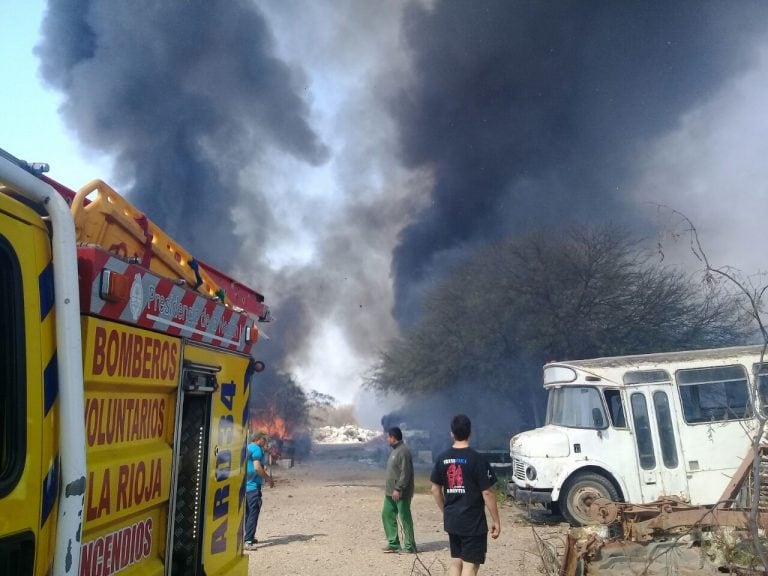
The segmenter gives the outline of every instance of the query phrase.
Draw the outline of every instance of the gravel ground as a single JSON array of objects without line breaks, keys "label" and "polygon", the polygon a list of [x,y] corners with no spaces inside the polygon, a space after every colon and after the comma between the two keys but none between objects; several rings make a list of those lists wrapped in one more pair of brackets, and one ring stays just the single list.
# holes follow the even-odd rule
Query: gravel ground
[{"label": "gravel ground", "polygon": [[[417,466],[417,492],[412,503],[418,554],[384,554],[381,549],[386,545],[380,515],[383,500],[384,456],[380,447],[317,446],[308,460],[296,464],[294,468],[272,467],[276,483],[275,489],[265,489],[263,506],[257,536],[259,542],[257,550],[249,552],[249,576],[307,576],[311,575],[374,576],[418,575],[441,576],[447,574],[449,556],[447,535],[443,532],[441,515],[429,494],[428,465]],[[486,576],[528,576],[544,574],[536,535],[546,543],[546,547],[561,550],[567,528],[543,515],[533,528],[523,512],[512,504],[501,504],[502,533],[497,540],[490,540],[487,561],[479,573]]]}]

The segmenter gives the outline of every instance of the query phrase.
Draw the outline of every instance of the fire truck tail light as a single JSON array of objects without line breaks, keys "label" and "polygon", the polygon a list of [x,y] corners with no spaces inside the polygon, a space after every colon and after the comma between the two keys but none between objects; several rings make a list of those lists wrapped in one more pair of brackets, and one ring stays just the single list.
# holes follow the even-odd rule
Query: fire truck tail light
[{"label": "fire truck tail light", "polygon": [[130,295],[131,283],[128,276],[106,269],[101,271],[100,294],[101,298],[110,302],[124,302],[128,300]]},{"label": "fire truck tail light", "polygon": [[245,339],[246,343],[250,343],[255,342],[258,338],[258,329],[253,325],[248,325],[245,329]]}]

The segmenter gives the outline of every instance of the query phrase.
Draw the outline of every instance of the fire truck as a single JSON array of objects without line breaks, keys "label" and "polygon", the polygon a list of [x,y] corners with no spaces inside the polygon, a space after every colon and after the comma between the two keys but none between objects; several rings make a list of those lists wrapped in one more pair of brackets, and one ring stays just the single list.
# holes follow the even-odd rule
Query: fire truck
[{"label": "fire truck", "polygon": [[265,366],[253,356],[259,335],[258,323],[270,318],[262,295],[198,260],[104,182],[94,180],[76,193],[44,175],[45,166],[28,164],[0,150],[0,498],[0,573],[17,575],[204,574],[208,576],[247,574],[248,559],[243,550],[248,403],[252,376]]}]

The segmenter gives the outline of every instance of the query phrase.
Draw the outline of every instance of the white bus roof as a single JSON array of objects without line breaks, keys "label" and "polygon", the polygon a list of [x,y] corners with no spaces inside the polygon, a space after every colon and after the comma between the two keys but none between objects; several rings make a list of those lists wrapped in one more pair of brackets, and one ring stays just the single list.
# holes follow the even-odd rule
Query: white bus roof
[{"label": "white bus roof", "polygon": [[[621,384],[623,375],[627,370],[652,370],[667,369],[671,371],[680,368],[713,365],[726,365],[736,363],[750,363],[759,362],[763,345],[755,345],[712,349],[695,350],[637,355],[618,356],[550,363],[544,366],[545,374],[545,385],[569,382],[558,378],[556,374],[564,375],[569,371],[560,369],[550,371],[553,377],[547,378],[547,369],[556,368],[572,368],[577,372],[590,374],[616,384]],[[768,352],[764,360],[768,363]]]}]

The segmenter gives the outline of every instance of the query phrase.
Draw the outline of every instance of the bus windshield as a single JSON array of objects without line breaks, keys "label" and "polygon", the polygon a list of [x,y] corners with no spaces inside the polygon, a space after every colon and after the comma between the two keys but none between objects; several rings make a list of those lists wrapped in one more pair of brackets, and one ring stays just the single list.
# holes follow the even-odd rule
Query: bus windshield
[{"label": "bus windshield", "polygon": [[562,386],[549,389],[546,424],[575,428],[605,429],[608,424],[600,394],[596,388],[583,386]]}]

